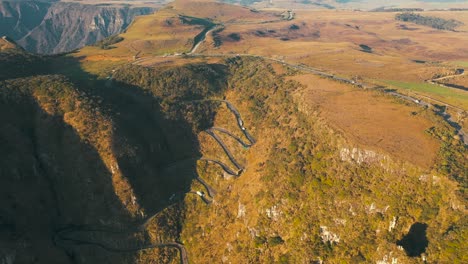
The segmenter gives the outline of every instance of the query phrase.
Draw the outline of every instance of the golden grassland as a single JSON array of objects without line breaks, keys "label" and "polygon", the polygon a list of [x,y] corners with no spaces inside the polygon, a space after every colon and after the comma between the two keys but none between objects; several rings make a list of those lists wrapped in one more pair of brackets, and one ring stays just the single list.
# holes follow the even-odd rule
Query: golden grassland
[{"label": "golden grassland", "polygon": [[[464,3],[461,1],[444,2],[438,1],[429,2],[406,0],[399,0],[395,1],[392,1],[392,7],[411,8],[422,8],[426,10],[435,9],[462,8],[468,8],[468,3]],[[279,8],[296,10],[305,9],[321,9],[326,10],[325,6],[317,5],[317,2],[311,1],[300,1],[278,0],[273,1],[261,1],[253,3],[252,6],[258,8]],[[338,9],[343,9],[352,10],[356,9],[365,10],[370,10],[388,5],[388,0],[375,0],[353,1],[346,2],[346,1],[339,3],[333,0],[323,0],[318,3],[321,4],[327,4]]]},{"label": "golden grassland", "polygon": [[[220,46],[214,47],[214,34],[209,34],[197,51],[203,54],[253,54],[280,59],[293,64],[303,64],[345,77],[358,79],[366,83],[396,89],[403,94],[428,96],[436,100],[468,110],[468,92],[429,84],[425,80],[452,74],[456,68],[465,67],[468,60],[468,35],[463,32],[440,31],[417,25],[393,20],[395,13],[375,13],[344,11],[299,11],[294,20],[265,23],[250,22],[263,19],[267,21],[280,12],[254,13],[244,7],[220,8],[218,3],[190,3],[176,2],[152,15],[139,17],[123,36],[125,41],[115,44],[115,49],[105,50],[88,46],[72,56],[80,57],[83,70],[106,78],[118,66],[135,61],[133,55],[143,58],[139,64],[147,67],[168,68],[193,63],[222,63],[223,58],[209,57],[163,56],[167,53],[186,53],[193,44],[194,37],[202,31],[202,27],[182,24],[177,16],[183,14],[196,17],[209,18],[218,23],[223,21],[225,29],[218,34],[222,42]],[[422,110],[374,92],[359,91],[349,86],[309,75],[293,77],[307,88],[297,95],[308,107],[317,108],[320,115],[329,125],[360,146],[382,152],[425,168],[431,167],[438,152],[439,146],[425,131],[432,125],[418,113]],[[457,19],[468,25],[468,12],[436,12],[429,15],[448,17],[455,14]],[[273,63],[274,70],[280,75],[287,73],[284,67]],[[372,53],[362,51],[360,44],[364,44],[372,48]],[[457,84],[463,83],[463,77],[448,80]],[[465,130],[468,121],[463,119],[457,120]],[[215,143],[204,134],[200,141]],[[241,35],[238,41],[229,36],[234,33]],[[459,113],[451,111],[453,117]],[[299,28],[292,29],[293,24]]]},{"label": "golden grassland", "polygon": [[[146,66],[157,65],[179,65],[196,61],[216,61],[216,59],[207,59],[180,57],[162,57],[167,54],[188,52],[193,45],[194,37],[203,30],[202,26],[183,24],[178,18],[179,14],[210,19],[216,23],[223,23],[225,29],[215,35],[209,34],[197,51],[207,55],[214,54],[252,54],[279,59],[295,64],[303,64],[345,77],[358,79],[370,84],[383,85],[415,92],[462,108],[467,109],[466,91],[429,85],[425,81],[433,78],[452,74],[456,68],[466,67],[468,59],[468,37],[466,33],[468,22],[468,12],[463,11],[453,12],[424,12],[424,14],[446,18],[454,18],[466,24],[453,31],[443,31],[409,23],[394,20],[395,13],[387,13],[351,11],[296,11],[295,18],[291,21],[280,20],[278,15],[282,11],[255,12],[245,7],[202,1],[175,1],[152,15],[138,17],[129,29],[121,35],[125,40],[116,44],[114,49],[104,50],[97,47],[87,47],[72,56],[80,57],[83,68],[92,73],[106,72],[100,76],[107,76],[113,68],[125,63],[129,63],[138,58],[143,58],[139,64]],[[365,52],[360,44],[370,47],[370,52]],[[214,37],[221,41],[220,45],[215,47]],[[237,34],[239,39],[233,38],[232,34]]]},{"label": "golden grassland", "polygon": [[[446,79],[442,80],[441,83],[447,84],[451,84],[461,86],[466,88],[467,90],[468,88],[468,75],[466,74],[464,74],[464,75]],[[467,69],[468,71],[468,66]]]},{"label": "golden grassland", "polygon": [[178,17],[178,13],[174,11],[169,7],[160,10],[155,14],[137,17],[129,29],[121,35],[125,40],[112,46],[113,48],[106,50],[96,47],[85,47],[77,53],[72,55],[88,61],[99,61],[95,58],[101,58],[101,61],[114,61],[118,60],[130,62],[137,57],[161,55],[179,52],[188,52],[192,47],[194,37],[203,30],[203,27],[198,25],[191,25],[183,24]]},{"label": "golden grassland", "polygon": [[[81,70],[105,79],[119,66],[134,62],[134,56],[145,58],[138,64],[156,68],[126,67],[114,74],[115,81],[138,87],[146,85],[144,98],[126,103],[128,93],[115,94],[108,102],[122,99],[121,111],[132,137],[157,143],[160,138],[141,135],[153,135],[160,127],[158,123],[139,132],[148,120],[145,113],[153,113],[153,108],[138,108],[154,96],[164,102],[181,89],[191,96],[205,89],[228,88],[219,94],[238,108],[248,129],[259,140],[253,148],[245,149],[228,137],[220,135],[236,157],[247,169],[239,179],[224,179],[219,167],[198,162],[198,174],[219,192],[214,202],[208,207],[195,195],[187,194],[181,210],[169,208],[148,227],[148,237],[154,241],[172,241],[177,238],[183,242],[193,263],[209,263],[225,261],[236,263],[311,263],[320,257],[331,263],[342,261],[353,263],[386,259],[390,251],[403,263],[417,263],[419,259],[409,258],[395,244],[417,220],[428,224],[429,247],[427,251],[430,262],[462,259],[466,214],[463,198],[458,195],[463,182],[454,182],[452,178],[463,177],[464,146],[453,138],[453,129],[431,111],[414,106],[376,91],[363,90],[265,61],[257,58],[222,58],[175,56],[163,56],[167,53],[184,53],[192,47],[194,38],[204,28],[180,23],[179,14],[208,18],[226,23],[224,31],[220,32],[221,46],[215,48],[213,35],[199,48],[205,54],[228,54],[245,53],[277,58],[295,64],[306,64],[337,75],[351,77],[430,95],[466,108],[466,92],[424,84],[425,80],[438,76],[451,74],[460,62],[468,61],[466,34],[459,32],[437,31],[408,23],[405,30],[393,18],[394,14],[341,11],[300,11],[295,20],[270,23],[254,22],[275,18],[275,14],[254,12],[242,7],[232,7],[211,3],[178,1],[154,14],[138,18],[123,36],[124,40],[108,50],[90,46],[67,56],[79,59]],[[84,117],[69,115],[63,118],[71,126],[80,130],[79,136],[94,144],[107,170],[112,171],[118,155],[107,140],[115,132],[103,115],[84,108]],[[111,182],[118,200],[134,215],[143,211],[139,204],[132,205],[131,184],[122,172],[117,171]],[[354,147],[375,152],[389,158],[382,162],[359,164],[340,158],[340,150]],[[203,132],[197,135],[204,156],[230,163],[218,144]],[[141,263],[174,263],[174,250],[162,250],[138,252]],[[214,118],[214,125],[223,127],[241,136],[232,113],[222,106]],[[195,63],[222,63],[223,74],[201,74],[212,72],[214,68],[204,68],[190,73],[181,69],[165,74],[165,69]],[[342,240],[337,244],[324,243],[320,236],[322,225],[341,236]],[[144,196],[153,197],[161,186],[150,182],[155,173],[148,173]],[[134,148],[123,146],[121,152],[129,153],[149,147],[142,143]],[[121,160],[141,159],[152,155],[152,150]],[[395,230],[388,229],[393,217],[399,217]],[[91,118],[100,134],[87,128]],[[360,44],[369,45],[373,52],[362,52]],[[190,190],[204,190],[194,180]],[[468,22],[467,12],[457,12],[463,21]],[[239,41],[229,35],[234,33],[241,35]],[[243,14],[239,20],[232,21],[237,14]],[[272,210],[279,213],[275,218],[270,215]]]},{"label": "golden grassland", "polygon": [[296,76],[290,79],[300,82],[306,87],[295,95],[308,108],[317,111],[325,119],[329,121],[331,126],[343,132],[365,148],[378,149],[404,160],[407,160],[422,167],[429,168],[433,164],[438,147],[437,141],[424,132],[432,126],[431,122],[415,113],[421,111],[420,107],[405,105],[395,105],[394,99],[385,97],[372,91],[365,91],[309,74]]},{"label": "golden grassland", "polygon": [[166,57],[155,57],[142,60],[138,65],[144,66],[147,67],[153,67],[154,65],[158,65],[158,67],[168,67],[181,66],[186,64],[195,63],[218,63],[223,61],[223,58],[209,57],[197,57],[193,58],[189,57],[177,57],[170,56]]},{"label": "golden grassland", "polygon": [[[468,43],[468,36],[465,32],[466,26],[460,27],[457,32],[436,30],[431,28],[393,20],[396,13],[382,13],[342,11],[298,11],[296,20],[264,24],[243,24],[229,25],[220,35],[223,42],[219,48],[214,49],[206,48],[205,53],[247,53],[279,58],[289,62],[301,63],[344,76],[367,79],[396,80],[422,84],[427,80],[437,76],[449,75],[455,68],[451,63],[465,67],[463,63],[468,57],[468,49],[464,43]],[[468,25],[468,12],[432,12],[428,15],[440,16],[448,18],[456,14],[456,18]],[[240,41],[230,39],[229,35],[234,33],[240,35]],[[364,52],[360,46],[362,44],[371,47],[372,52]],[[437,96],[438,91],[426,90],[424,94]],[[452,90],[441,92],[451,94]],[[453,96],[458,98],[456,90]]]},{"label": "golden grassland", "polygon": [[8,49],[16,48],[16,45],[2,38],[0,38],[0,51]]},{"label": "golden grassland", "polygon": [[184,24],[177,16],[182,15],[191,16],[210,19],[217,23],[229,23],[234,21],[241,22],[260,22],[266,20],[270,20],[279,19],[279,14],[270,12],[266,13],[256,13],[245,7],[228,5],[214,2],[182,1],[176,1],[155,12],[155,14],[137,17],[128,30],[119,35],[125,39],[122,42],[115,44],[113,48],[106,50],[101,49],[98,47],[84,47],[76,56],[101,56],[103,60],[115,60],[117,59],[131,61],[136,57],[157,56],[168,54],[181,53],[188,52],[192,48],[195,36],[201,32],[204,28],[200,25],[194,25]]},{"label": "golden grassland", "polygon": [[[417,263],[420,259],[408,257],[391,242],[401,237],[413,221],[427,221],[430,226],[428,233],[430,240],[429,258],[433,260],[446,260],[457,255],[445,250],[442,240],[432,240],[442,234],[438,231],[447,228],[449,222],[460,224],[463,211],[440,205],[437,212],[427,209],[443,200],[458,204],[463,203],[451,193],[456,187],[453,182],[443,177],[436,183],[423,183],[420,176],[432,170],[435,155],[439,150],[439,143],[424,132],[432,122],[427,118],[431,113],[411,114],[422,109],[397,103],[394,99],[379,96],[373,92],[366,92],[311,75],[297,75],[287,78],[307,85],[288,95],[284,90],[287,84],[275,79],[280,88],[275,92],[274,83],[262,80],[268,79],[269,73],[263,71],[266,63],[259,65],[255,63],[245,67],[264,68],[258,72],[252,68],[243,74],[252,73],[249,78],[235,77],[241,81],[230,81],[231,89],[225,93],[225,98],[234,104],[242,114],[246,125],[259,141],[251,149],[239,151],[239,146],[235,141],[226,143],[248,168],[239,179],[223,179],[218,167],[199,164],[199,175],[219,191],[214,203],[207,207],[194,196],[186,196],[185,203],[187,209],[181,237],[188,250],[191,261],[203,263],[221,259],[235,263],[295,263],[316,261],[320,257],[331,263],[347,262],[352,263],[381,259],[390,252],[403,263]],[[384,169],[369,164],[357,167],[335,160],[339,148],[350,145],[383,153],[396,161],[408,160],[418,166],[397,162]],[[202,135],[198,138],[205,155],[226,161],[226,157],[211,139]],[[341,236],[342,240],[337,244],[323,246],[319,236],[321,226],[326,226]],[[237,132],[235,121],[229,112],[222,109],[216,115],[214,124]],[[354,104],[374,104],[376,111],[360,113]],[[395,214],[399,216],[396,230],[388,232],[388,224]],[[374,131],[361,131],[365,122],[377,126]],[[372,204],[379,208],[390,208],[373,214],[368,208]],[[340,114],[333,114],[338,103],[343,104]],[[255,84],[258,89],[244,88],[246,84]],[[344,119],[356,119],[356,124],[351,124]],[[257,100],[264,102],[260,108],[256,108]],[[274,71],[281,71],[281,66],[272,66]],[[201,189],[200,184],[193,184],[193,189]],[[453,241],[454,249],[462,245]],[[387,134],[382,131],[393,127]],[[264,114],[256,117],[256,111]],[[436,243],[442,243],[438,250]],[[302,171],[296,167],[304,166]]]},{"label": "golden grassland", "polygon": [[131,0],[102,0],[104,1],[98,0],[63,0],[63,2],[76,2],[81,4],[98,5],[124,6],[128,6],[129,5],[135,7],[149,7],[158,8],[166,4],[171,1],[165,0],[154,0],[150,1],[140,0],[142,1],[135,0],[137,1]]},{"label": "golden grassland", "polygon": [[[406,60],[408,71],[413,67],[420,68],[409,62],[414,58],[429,61],[462,61],[468,59],[466,43],[468,37],[461,32],[440,31],[425,27],[408,23],[409,30],[400,29],[403,22],[393,20],[395,13],[384,13],[341,11],[297,11],[295,20],[272,23],[260,23],[264,21],[279,20],[278,12],[253,12],[248,8],[209,2],[177,1],[151,15],[139,17],[122,37],[126,39],[117,45],[117,49],[109,50],[102,53],[113,56],[117,56],[147,52],[149,54],[163,54],[167,52],[185,52],[192,46],[187,44],[202,29],[194,30],[192,26],[186,25],[181,26],[177,20],[172,28],[166,24],[179,14],[211,19],[216,22],[224,22],[226,29],[220,34],[224,41],[219,49],[210,49],[212,53],[252,53],[262,55],[281,55],[288,59],[305,62],[312,66],[321,65],[325,60],[338,61],[328,66],[337,66],[332,70],[353,73],[373,71],[373,67],[346,67],[356,63],[355,59],[362,59],[364,65],[369,61],[368,66],[391,68],[398,72],[401,68],[397,66]],[[457,19],[468,24],[468,12],[438,12],[437,15],[449,16],[455,14]],[[374,52],[367,55],[360,51],[359,44],[365,44],[373,48]],[[229,33],[240,33],[241,41],[229,41]],[[299,29],[289,29],[292,24],[298,25]],[[84,54],[97,52],[95,50],[88,50]],[[257,31],[262,31],[267,34],[260,36]],[[267,33],[272,30],[276,33]],[[465,30],[464,26],[460,30]]]},{"label": "golden grassland", "polygon": [[203,18],[209,18],[216,22],[228,23],[253,22],[261,23],[263,21],[273,20],[278,19],[280,13],[276,12],[258,12],[244,6],[231,5],[212,1],[205,1],[177,0],[170,4],[170,6],[182,14],[192,16]]}]

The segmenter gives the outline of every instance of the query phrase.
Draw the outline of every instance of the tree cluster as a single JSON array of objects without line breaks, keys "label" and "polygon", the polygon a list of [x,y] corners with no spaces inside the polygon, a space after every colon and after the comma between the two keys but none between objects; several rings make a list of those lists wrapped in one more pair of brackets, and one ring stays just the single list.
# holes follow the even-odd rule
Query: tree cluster
[{"label": "tree cluster", "polygon": [[419,25],[428,26],[436,29],[443,30],[452,30],[452,31],[457,27],[463,25],[463,23],[459,21],[452,19],[448,20],[436,17],[430,16],[423,16],[418,14],[412,13],[401,13],[396,15],[395,19],[398,20],[406,22],[411,22]]}]

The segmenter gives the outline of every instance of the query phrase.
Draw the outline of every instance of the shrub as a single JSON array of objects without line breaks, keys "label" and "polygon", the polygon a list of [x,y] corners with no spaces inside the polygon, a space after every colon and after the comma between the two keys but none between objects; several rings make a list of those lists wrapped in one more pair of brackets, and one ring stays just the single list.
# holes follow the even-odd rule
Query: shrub
[{"label": "shrub", "polygon": [[273,236],[275,237],[271,237],[268,239],[268,243],[272,246],[274,246],[279,245],[284,243],[284,240],[279,236]]},{"label": "shrub", "polygon": [[124,40],[124,38],[118,35],[113,35],[100,41],[93,45],[99,47],[105,50],[114,48],[112,45],[120,42]]},{"label": "shrub", "polygon": [[463,25],[463,23],[459,21],[452,19],[448,20],[436,17],[430,16],[423,16],[418,14],[412,13],[401,13],[396,15],[395,19],[398,20],[407,22],[411,22],[419,25],[428,26],[436,29],[445,30],[453,30],[457,27]]},{"label": "shrub", "polygon": [[289,29],[293,30],[297,30],[301,28],[300,27],[294,24],[290,26]]},{"label": "shrub", "polygon": [[241,37],[240,34],[236,33],[232,33],[228,35],[229,38],[234,41],[240,41]]},{"label": "shrub", "polygon": [[369,53],[372,53],[372,48],[364,44],[360,44],[361,51]]}]

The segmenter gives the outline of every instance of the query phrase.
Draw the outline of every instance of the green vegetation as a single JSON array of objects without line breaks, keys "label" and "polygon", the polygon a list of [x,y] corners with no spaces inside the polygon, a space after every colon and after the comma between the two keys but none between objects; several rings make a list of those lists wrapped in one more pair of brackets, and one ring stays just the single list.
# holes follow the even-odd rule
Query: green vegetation
[{"label": "green vegetation", "polygon": [[398,20],[406,22],[411,22],[417,24],[431,27],[436,29],[445,30],[453,30],[457,27],[464,24],[462,22],[452,19],[448,20],[436,17],[428,16],[423,16],[418,14],[412,13],[400,13],[395,16],[395,19]]},{"label": "green vegetation", "polygon": [[35,74],[40,74],[45,72],[48,66],[44,58],[40,56],[33,55],[22,50],[18,49],[8,49],[8,50],[0,52],[0,81],[5,79],[12,78],[16,78],[30,75]]},{"label": "green vegetation", "polygon": [[[221,65],[192,65],[160,71],[134,66],[124,67],[116,73],[113,81],[102,80],[81,70],[79,62],[68,56],[39,57],[19,52],[15,53],[1,53],[2,80],[0,80],[0,143],[0,169],[1,181],[0,188],[2,219],[14,223],[20,218],[28,219],[12,226],[11,233],[30,244],[29,248],[19,251],[23,257],[32,259],[39,248],[50,250],[50,257],[66,263],[61,257],[62,252],[53,243],[51,233],[35,232],[44,228],[55,229],[57,225],[73,224],[102,226],[98,219],[110,219],[122,226],[131,226],[140,221],[143,213],[166,212],[166,219],[156,218],[151,228],[157,230],[157,236],[167,241],[176,241],[180,232],[183,209],[177,204],[168,209],[162,201],[167,201],[171,194],[185,192],[192,180],[194,173],[191,168],[177,175],[164,173],[163,169],[169,164],[188,157],[199,156],[194,129],[209,126],[213,113],[213,106],[197,106],[183,105],[183,100],[200,99],[217,94],[225,89],[225,67]],[[148,255],[132,252],[109,257],[102,253],[83,253],[92,263],[99,263],[103,257],[114,263],[136,263],[136,257],[145,259],[140,262],[166,263],[175,258],[176,252],[148,250]],[[30,58],[32,68],[23,67],[23,58]],[[133,196],[138,198],[138,203],[122,203]],[[16,201],[24,203],[21,210],[14,209]],[[52,73],[57,71],[67,74],[70,78]],[[23,71],[13,71],[18,64]],[[63,222],[63,216],[67,217],[67,223]],[[53,65],[61,65],[62,70]],[[26,232],[29,237],[21,237]],[[40,73],[49,75],[35,76]]]},{"label": "green vegetation", "polygon": [[452,62],[452,64],[457,65],[463,67],[467,67],[468,69],[468,61],[454,61],[456,62]]},{"label": "green vegetation", "polygon": [[115,80],[119,82],[139,87],[152,94],[160,104],[166,115],[172,118],[178,115],[183,115],[187,122],[194,125],[194,130],[197,131],[208,128],[213,114],[212,104],[184,104],[185,101],[201,99],[213,96],[223,91],[226,86],[226,70],[225,66],[216,64],[192,64],[176,68],[167,69],[162,71],[158,70],[129,65],[122,68],[114,73]]},{"label": "green vegetation", "polygon": [[[441,147],[439,151],[438,160],[435,169],[441,174],[448,175],[458,182],[463,187],[460,191],[465,192],[468,187],[468,171],[466,168],[466,154],[467,148],[460,141],[453,138],[455,133],[454,129],[444,122],[438,121],[439,126],[432,127],[426,132],[436,138],[441,142]],[[443,112],[443,108],[439,111]]]},{"label": "green vegetation", "polygon": [[361,49],[361,51],[369,53],[372,53],[372,48],[364,44],[360,44],[359,46]]},{"label": "green vegetation", "polygon": [[240,34],[236,33],[232,33],[227,36],[234,41],[240,41],[241,38]]},{"label": "green vegetation", "polygon": [[[284,75],[277,75],[270,63],[257,58],[235,57],[218,64],[201,63],[151,69],[128,64],[115,71],[112,80],[101,80],[84,72],[76,61],[60,56],[52,59],[74,68],[70,79],[59,75],[36,76],[12,79],[33,74],[36,67],[17,75],[13,71],[3,75],[6,81],[0,81],[1,150],[0,173],[13,176],[0,185],[0,195],[13,196],[41,193],[41,197],[33,197],[23,201],[32,208],[47,208],[28,219],[17,232],[42,228],[56,222],[62,224],[85,224],[108,220],[120,225],[136,222],[141,215],[156,212],[164,214],[151,223],[147,235],[163,241],[184,240],[192,263],[210,263],[226,257],[233,263],[312,263],[320,259],[330,263],[364,263],[383,259],[391,253],[402,262],[415,263],[420,260],[411,258],[397,248],[397,244],[416,221],[427,224],[428,245],[425,253],[429,262],[452,263],[465,262],[466,218],[463,209],[467,189],[466,147],[453,138],[454,130],[430,109],[415,113],[427,117],[434,125],[426,132],[438,140],[442,146],[433,168],[426,170],[386,156],[375,161],[360,163],[342,158],[343,150],[353,148],[354,144],[332,129],[314,112],[305,110],[301,103],[300,84],[285,79],[296,71],[288,69]],[[249,152],[244,159],[249,169],[237,180],[221,180],[218,167],[189,164],[172,173],[164,169],[171,163],[201,155],[197,133],[219,121],[217,104],[187,104],[186,101],[225,97],[239,108],[247,128],[260,142],[248,151],[229,144],[236,157]],[[173,251],[146,251],[135,254],[108,256],[95,251],[75,253],[99,264],[100,256],[112,262],[170,263],[174,261]],[[219,191],[215,203],[207,206],[191,196],[173,207],[164,203],[175,193],[184,193],[191,188],[193,177],[197,172]],[[466,95],[432,85],[387,81],[390,85],[459,100],[467,100]],[[17,217],[10,200],[2,197],[1,204],[10,220]],[[54,186],[60,201],[60,214],[48,212],[53,207]],[[47,72],[50,68],[32,56],[30,62]],[[46,238],[40,237],[36,240],[55,248],[48,232]],[[238,125],[231,120],[223,124],[235,133]],[[246,207],[243,216],[235,216],[242,203]],[[137,205],[132,205],[130,193],[137,198]],[[12,66],[18,57],[6,57]],[[48,178],[48,184],[36,185]]]},{"label": "green vegetation", "polygon": [[[217,29],[212,32],[213,41],[214,43],[214,47],[218,47],[222,45],[223,42],[222,39],[221,35],[218,33],[220,33],[225,29],[224,26],[219,26]],[[239,36],[240,38],[240,35]]]},{"label": "green vegetation", "polygon": [[[316,114],[302,112],[294,95],[300,86],[275,74],[271,66],[263,60],[252,58],[234,58],[228,60],[230,76],[228,83],[236,105],[243,105],[241,111],[248,127],[257,138],[261,138],[264,148],[255,146],[250,155],[257,155],[259,164],[248,164],[259,175],[259,182],[249,178],[248,182],[255,186],[261,186],[261,190],[247,188],[251,185],[242,185],[241,190],[225,194],[229,197],[218,200],[217,208],[189,207],[187,212],[203,212],[207,220],[196,218],[200,229],[205,230],[214,221],[222,223],[223,230],[231,230],[236,236],[197,233],[196,229],[184,228],[183,237],[197,242],[189,244],[195,262],[208,262],[214,258],[225,256],[236,263],[288,263],[313,262],[319,259],[332,263],[361,263],[384,259],[391,252],[399,261],[411,263],[416,261],[397,248],[397,242],[404,237],[411,225],[419,221],[428,224],[427,236],[429,243],[426,253],[428,261],[443,262],[461,258],[458,251],[462,251],[461,232],[446,236],[448,229],[463,230],[463,211],[454,209],[445,202],[448,198],[460,201],[463,197],[455,194],[457,189],[462,194],[466,183],[463,167],[466,150],[460,143],[452,138],[454,132],[442,119],[428,110],[418,113],[426,116],[434,122],[433,136],[442,142],[441,153],[433,169],[425,171],[405,162],[388,159],[367,163],[345,162],[340,157],[341,149],[352,144],[329,130]],[[237,219],[233,213],[238,207],[238,201],[248,201],[250,192],[254,194],[255,208],[247,211],[245,219]],[[202,253],[205,244],[217,244],[232,243],[237,250],[228,253],[214,249],[209,257]],[[248,230],[258,230],[254,237],[243,227],[235,229],[244,223],[248,223]],[[340,241],[332,243],[325,240],[335,236]],[[193,214],[188,213],[186,221],[195,221]],[[457,188],[450,179],[454,179],[461,185]],[[388,227],[393,220],[397,224],[392,228]],[[440,250],[443,248],[457,248],[449,251]],[[267,156],[263,160],[259,156]]]},{"label": "green vegetation", "polygon": [[289,26],[289,29],[292,30],[298,30],[301,28],[297,25],[295,24],[291,24],[293,25]]},{"label": "green vegetation", "polygon": [[468,93],[454,89],[446,88],[441,87],[437,85],[425,83],[414,83],[406,82],[391,80],[385,80],[384,83],[393,87],[405,89],[425,94],[436,99],[461,107],[468,110]]},{"label": "green vegetation", "polygon": [[94,46],[100,47],[102,49],[106,50],[111,49],[116,47],[113,46],[111,46],[124,40],[124,38],[118,35],[113,35],[111,36],[106,38],[98,42],[93,45]]}]

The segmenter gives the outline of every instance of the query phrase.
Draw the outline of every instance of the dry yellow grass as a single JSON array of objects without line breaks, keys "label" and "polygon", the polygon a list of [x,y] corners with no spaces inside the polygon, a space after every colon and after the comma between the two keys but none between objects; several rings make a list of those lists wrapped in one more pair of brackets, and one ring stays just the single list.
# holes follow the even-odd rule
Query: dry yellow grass
[{"label": "dry yellow grass", "polygon": [[[411,81],[428,79],[438,72],[439,66],[432,64],[417,64],[411,60],[435,61],[464,60],[468,57],[468,48],[463,44],[468,42],[468,36],[462,32],[439,31],[430,28],[394,20],[395,13],[379,13],[340,11],[299,11],[295,20],[276,23],[241,25],[229,25],[221,34],[224,44],[214,52],[251,53],[268,56],[280,55],[289,61],[294,61],[321,68],[346,75],[360,75],[368,77],[389,79],[396,78]],[[368,45],[373,49],[373,53],[365,53],[360,50],[359,44]],[[228,34],[237,33],[242,37],[240,41],[229,40]],[[454,12],[459,15],[461,21],[465,21],[468,12]],[[401,29],[401,24],[407,24],[410,30]],[[289,28],[294,24],[300,28],[296,29]]]},{"label": "dry yellow grass", "polygon": [[331,126],[345,133],[346,137],[367,148],[379,150],[399,159],[409,161],[424,168],[430,168],[433,163],[438,150],[438,144],[436,140],[424,132],[433,125],[430,121],[418,115],[411,114],[422,110],[417,107],[411,107],[403,104],[397,105],[393,99],[383,97],[374,92],[361,90],[309,74],[290,78],[307,86],[295,96],[308,108],[318,111],[321,117],[325,118]]},{"label": "dry yellow grass", "polygon": [[468,89],[468,75],[465,74],[465,75],[460,76],[448,79],[442,80],[441,83],[450,84],[455,85],[462,86]]},{"label": "dry yellow grass", "polygon": [[[463,22],[465,26],[459,28],[457,32],[436,30],[432,28],[394,20],[395,13],[387,13],[348,11],[297,11],[296,18],[291,21],[251,24],[229,24],[218,36],[222,41],[221,47],[213,48],[214,41],[211,37],[199,50],[208,54],[252,54],[281,59],[291,63],[308,65],[332,73],[346,77],[355,77],[370,83],[383,83],[378,81],[394,80],[423,85],[426,80],[439,76],[450,75],[457,66],[468,60],[468,35],[464,32],[468,23],[468,12],[432,12],[423,14],[447,18],[454,18]],[[439,93],[451,93],[450,98],[455,97],[463,101],[463,96],[459,97],[459,92],[452,89],[441,91],[426,89],[422,94],[444,101],[444,96],[440,97]],[[372,52],[363,52],[361,45],[368,45]],[[457,101],[456,105],[460,106],[466,103]],[[232,38],[233,34],[237,34],[240,38]],[[454,103],[452,99],[448,99],[447,103]]]},{"label": "dry yellow grass", "polygon": [[204,18],[209,18],[217,22],[228,23],[237,22],[259,22],[267,20],[272,20],[279,19],[279,13],[273,12],[256,12],[249,8],[242,6],[230,5],[213,1],[208,1],[204,0],[200,1],[184,0],[178,0],[169,5],[182,14],[192,16]]},{"label": "dry yellow grass", "polygon": [[17,48],[17,45],[13,43],[8,41],[7,39],[1,38],[0,39],[0,51],[3,50]]},{"label": "dry yellow grass", "polygon": [[180,66],[191,63],[205,63],[209,64],[214,63],[219,63],[223,61],[223,58],[209,57],[203,58],[205,57],[197,57],[193,58],[189,57],[179,57],[169,56],[167,57],[154,57],[142,60],[139,64],[140,65],[148,67],[153,67],[157,66],[160,67],[162,66],[167,67],[171,67]]},{"label": "dry yellow grass", "polygon": [[[279,21],[281,11],[255,12],[245,7],[228,5],[209,1],[190,1],[180,0],[172,3],[152,15],[138,17],[131,27],[122,36],[125,40],[116,44],[114,49],[102,50],[96,47],[87,47],[74,56],[86,57],[82,61],[84,66],[91,72],[110,67],[99,67],[101,58],[103,65],[109,65],[134,61],[135,57],[151,58],[140,63],[146,66],[162,63],[169,65],[180,65],[191,61],[186,58],[161,58],[161,55],[187,52],[192,48],[195,36],[203,30],[202,26],[182,24],[178,16],[180,14],[209,19],[218,23],[223,23],[225,27],[217,36],[222,42],[221,46],[214,47],[213,35],[209,34],[207,39],[196,51],[205,54],[252,54],[281,59],[291,63],[308,65],[332,73],[346,77],[356,77],[370,83],[382,83],[388,80],[395,80],[411,83],[421,83],[436,76],[450,74],[459,62],[468,61],[468,34],[462,32],[442,31],[410,23],[394,20],[395,13],[362,12],[356,11],[297,11],[294,21]],[[463,31],[467,29],[468,21],[468,12],[429,12],[423,14],[449,18],[454,18],[466,24],[458,30]],[[429,90],[422,94],[444,100],[437,94]],[[361,44],[369,46],[373,52],[362,52]],[[240,39],[232,36],[237,33]],[[457,97],[457,90],[452,96]],[[265,23],[274,20],[278,21]]]}]

